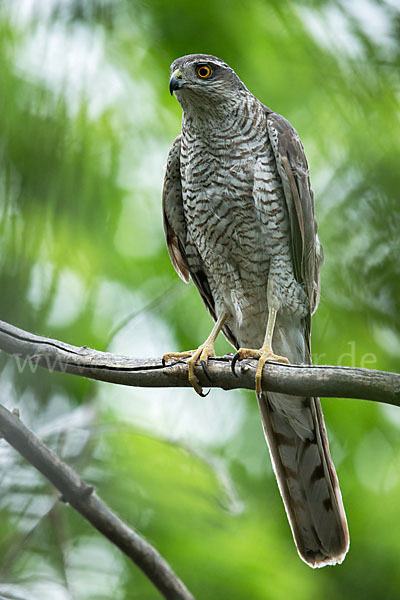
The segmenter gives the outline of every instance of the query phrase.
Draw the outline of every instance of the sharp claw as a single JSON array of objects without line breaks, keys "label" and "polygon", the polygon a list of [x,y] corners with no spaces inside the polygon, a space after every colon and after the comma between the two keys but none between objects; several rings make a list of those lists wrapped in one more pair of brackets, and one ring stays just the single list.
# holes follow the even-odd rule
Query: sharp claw
[{"label": "sharp claw", "polygon": [[235,366],[236,364],[240,358],[240,355],[238,351],[234,356],[231,362],[231,369],[234,375],[234,376],[238,377],[237,373],[235,371]]},{"label": "sharp claw", "polygon": [[204,393],[202,388],[199,384],[197,379],[197,377],[195,381],[191,381],[191,383],[194,389],[199,396],[204,398],[205,397],[209,394],[211,390],[207,390],[209,391],[206,393]]},{"label": "sharp claw", "polygon": [[205,375],[211,383],[213,380],[211,376],[208,370],[207,364],[205,360],[201,360],[201,366],[203,371]]},{"label": "sharp claw", "polygon": [[163,356],[161,361],[162,363],[162,367],[165,368],[166,364],[166,362]]}]

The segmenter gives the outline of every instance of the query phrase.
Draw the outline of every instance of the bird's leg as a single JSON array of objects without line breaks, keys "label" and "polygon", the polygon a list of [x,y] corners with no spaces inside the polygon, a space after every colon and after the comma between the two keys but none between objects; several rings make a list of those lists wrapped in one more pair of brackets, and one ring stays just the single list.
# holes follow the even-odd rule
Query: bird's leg
[{"label": "bird's leg", "polygon": [[203,370],[209,379],[211,379],[207,371],[207,367],[208,357],[215,357],[214,343],[228,315],[222,314],[216,322],[210,334],[204,343],[199,346],[196,350],[191,350],[183,352],[170,353],[164,354],[162,359],[163,364],[172,359],[189,358],[188,363],[188,377],[189,381],[197,393],[201,396],[205,396],[199,383],[197,378],[194,373],[194,368],[197,361],[199,358]]},{"label": "bird's leg", "polygon": [[280,362],[289,364],[289,360],[285,357],[274,354],[272,350],[272,339],[275,326],[277,311],[275,308],[270,308],[268,314],[268,319],[265,337],[263,345],[260,349],[254,349],[240,348],[233,359],[231,365],[233,373],[235,374],[235,365],[238,360],[242,360],[246,358],[254,358],[258,359],[258,362],[256,374],[256,392],[258,396],[261,392],[261,386],[262,372],[265,362]]}]

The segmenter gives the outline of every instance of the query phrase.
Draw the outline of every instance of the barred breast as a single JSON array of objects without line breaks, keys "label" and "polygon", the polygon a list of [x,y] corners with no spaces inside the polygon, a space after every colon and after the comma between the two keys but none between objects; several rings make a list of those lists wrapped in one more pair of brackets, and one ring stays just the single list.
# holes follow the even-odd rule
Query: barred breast
[{"label": "barred breast", "polygon": [[209,121],[196,120],[195,116],[185,116],[182,129],[181,152],[181,172],[183,203],[187,225],[186,251],[189,267],[195,271],[199,257],[208,279],[218,314],[224,312],[230,315],[227,323],[241,345],[261,346],[268,314],[267,295],[268,279],[276,281],[276,285],[281,288],[288,310],[295,311],[296,307],[290,299],[296,295],[290,288],[298,287],[293,274],[289,242],[289,224],[282,188],[270,142],[267,134],[266,117],[261,104],[248,93],[243,102],[221,120],[210,117]]}]

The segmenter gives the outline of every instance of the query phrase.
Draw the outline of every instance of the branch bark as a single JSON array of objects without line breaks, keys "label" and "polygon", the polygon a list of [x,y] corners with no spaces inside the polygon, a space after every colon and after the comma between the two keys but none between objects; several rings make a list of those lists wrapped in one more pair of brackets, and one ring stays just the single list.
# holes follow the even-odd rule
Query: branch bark
[{"label": "branch bark", "polygon": [[158,551],[116,516],[95,493],[92,487],[79,478],[75,472],[36,437],[20,420],[16,415],[7,410],[4,406],[0,405],[0,431],[3,437],[56,487],[62,494],[61,499],[72,506],[99,531],[121,550],[140,568],[166,599],[173,600],[194,600],[194,598]]},{"label": "branch bark", "polygon": [[[130,386],[155,387],[190,387],[186,362],[182,361],[164,366],[159,358],[137,359],[94,350],[87,347],[76,347],[60,341],[35,335],[4,322],[0,321],[0,349],[14,356],[21,372],[27,368],[36,369],[37,364],[51,371],[61,371],[93,379]],[[355,398],[387,403],[400,406],[400,375],[395,373],[350,367],[291,365],[267,363],[263,371],[263,389],[292,395]],[[209,371],[212,378],[211,383],[198,365],[195,371],[202,387],[219,387],[225,390],[239,388],[254,389],[256,360],[246,360],[238,364],[238,378],[232,374],[230,366],[231,357],[227,356],[209,360]]]}]

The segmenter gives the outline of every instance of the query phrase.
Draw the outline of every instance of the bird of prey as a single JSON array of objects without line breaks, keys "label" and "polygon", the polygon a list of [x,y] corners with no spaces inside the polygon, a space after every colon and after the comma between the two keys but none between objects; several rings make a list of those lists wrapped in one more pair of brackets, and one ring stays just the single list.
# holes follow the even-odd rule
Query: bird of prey
[{"label": "bird of prey", "polygon": [[215,322],[210,336],[197,350],[164,354],[164,360],[188,358],[190,382],[198,393],[203,393],[193,370],[198,359],[206,369],[207,358],[214,355],[214,341],[221,330],[237,351],[232,363],[250,357],[257,358],[256,391],[264,431],[278,483],[299,555],[311,568],[342,563],[349,546],[348,528],[337,477],[330,455],[326,431],[319,399],[314,397],[299,397],[263,391],[261,387],[262,367],[267,360],[296,364],[311,364],[310,337],[311,317],[319,302],[319,273],[323,257],[317,231],[308,167],[302,144],[296,131],[284,117],[263,105],[245,86],[233,70],[219,58],[204,53],[179,57],[171,64],[170,93],[175,95],[183,110],[182,132],[175,140],[169,153],[163,188],[163,210],[166,239],[171,260],[179,276],[187,283],[191,277]]}]

